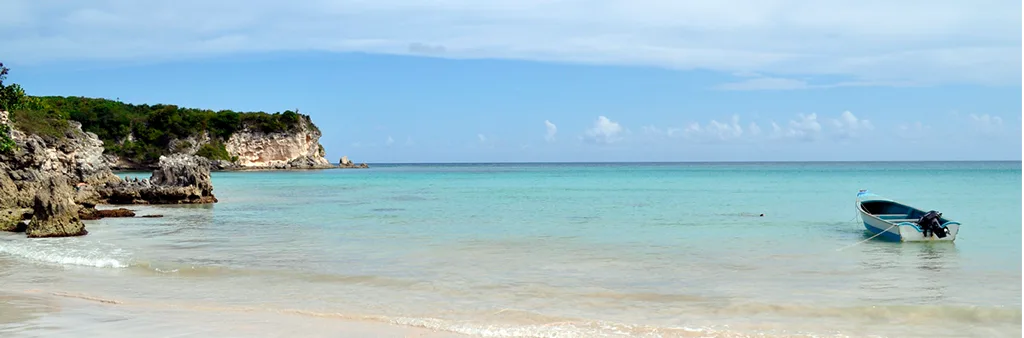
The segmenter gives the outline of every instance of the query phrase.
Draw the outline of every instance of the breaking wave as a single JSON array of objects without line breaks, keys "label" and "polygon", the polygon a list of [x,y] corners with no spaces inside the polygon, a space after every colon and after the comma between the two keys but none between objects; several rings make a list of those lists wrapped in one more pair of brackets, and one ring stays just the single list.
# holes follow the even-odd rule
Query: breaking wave
[{"label": "breaking wave", "polygon": [[131,253],[121,248],[108,244],[93,242],[87,244],[74,238],[46,238],[27,240],[19,239],[0,239],[0,253],[37,262],[49,264],[82,266],[102,268],[125,268],[130,266]]}]

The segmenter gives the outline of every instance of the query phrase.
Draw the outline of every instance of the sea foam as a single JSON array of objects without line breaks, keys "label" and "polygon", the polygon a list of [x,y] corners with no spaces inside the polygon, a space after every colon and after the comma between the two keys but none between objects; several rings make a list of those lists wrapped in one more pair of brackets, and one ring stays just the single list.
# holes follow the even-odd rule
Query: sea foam
[{"label": "sea foam", "polygon": [[79,241],[74,238],[51,238],[41,239],[7,238],[0,240],[0,255],[8,255],[20,258],[43,263],[63,265],[88,266],[102,268],[125,268],[129,266],[130,252],[114,246],[96,242]]}]

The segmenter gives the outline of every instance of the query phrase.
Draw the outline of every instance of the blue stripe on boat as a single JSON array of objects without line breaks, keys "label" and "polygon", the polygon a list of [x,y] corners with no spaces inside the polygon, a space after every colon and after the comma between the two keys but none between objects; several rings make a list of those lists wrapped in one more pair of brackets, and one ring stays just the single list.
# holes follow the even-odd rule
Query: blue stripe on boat
[{"label": "blue stripe on boat", "polygon": [[877,237],[892,241],[900,241],[901,239],[898,234],[887,231],[872,226],[866,222],[864,222],[864,227],[874,235],[884,231],[884,233]]}]

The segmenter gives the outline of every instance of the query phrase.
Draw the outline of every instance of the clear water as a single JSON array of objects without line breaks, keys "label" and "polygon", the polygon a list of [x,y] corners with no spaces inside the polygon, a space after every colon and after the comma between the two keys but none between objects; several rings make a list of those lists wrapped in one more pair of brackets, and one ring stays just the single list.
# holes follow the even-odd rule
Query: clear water
[{"label": "clear water", "polygon": [[[66,305],[53,306],[53,297],[92,300],[88,313],[107,311],[118,319],[117,332],[139,332],[171,325],[194,326],[192,319],[219,315],[256,316],[259,311],[320,318],[370,321],[434,329],[450,333],[492,337],[697,336],[743,337],[760,336],[1021,337],[1021,162],[936,162],[926,163],[547,164],[378,165],[366,170],[346,170],[213,173],[214,191],[220,202],[212,206],[131,206],[140,214],[163,214],[163,218],[107,219],[87,222],[88,237],[32,240],[17,234],[0,235],[0,297],[8,300],[0,311],[0,332],[5,336],[73,334],[85,321]],[[854,209],[855,194],[861,188],[929,210],[934,209],[963,224],[955,244],[868,241]],[[246,325],[266,325],[268,335],[283,324],[260,320]],[[212,327],[238,324],[206,321]],[[187,316],[164,316],[171,310]]]}]

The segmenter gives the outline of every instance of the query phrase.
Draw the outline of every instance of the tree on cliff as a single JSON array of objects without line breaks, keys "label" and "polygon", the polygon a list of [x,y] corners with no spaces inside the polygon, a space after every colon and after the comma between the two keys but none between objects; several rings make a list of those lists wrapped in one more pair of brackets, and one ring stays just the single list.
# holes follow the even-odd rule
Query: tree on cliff
[{"label": "tree on cliff", "polygon": [[10,69],[6,67],[0,61],[0,110],[9,111],[14,110],[17,106],[21,104],[25,95],[24,90],[17,84],[4,85],[3,81],[5,80]]},{"label": "tree on cliff", "polygon": [[[20,105],[24,97],[24,92],[20,86],[16,84],[6,85],[6,87],[3,83],[10,69],[6,67],[0,61],[0,111],[9,111]],[[0,124],[0,154],[5,154],[15,150],[16,144],[10,135],[11,127],[7,124]]]}]

